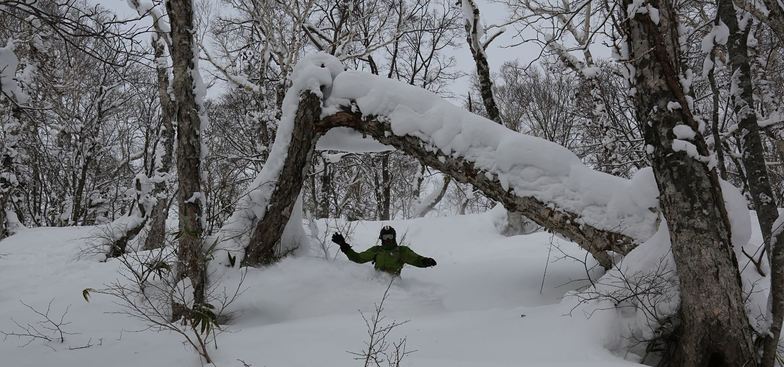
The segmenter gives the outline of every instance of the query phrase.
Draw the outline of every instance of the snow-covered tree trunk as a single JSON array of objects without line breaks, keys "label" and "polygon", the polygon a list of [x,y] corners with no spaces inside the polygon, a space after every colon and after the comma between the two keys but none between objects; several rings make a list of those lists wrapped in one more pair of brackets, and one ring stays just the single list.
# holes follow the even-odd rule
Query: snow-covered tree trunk
[{"label": "snow-covered tree trunk", "polygon": [[266,208],[266,214],[255,224],[249,243],[245,249],[244,265],[253,266],[271,264],[285,254],[275,253],[283,236],[283,232],[291,217],[305,180],[306,172],[314,153],[318,136],[313,126],[320,116],[321,110],[321,98],[311,92],[305,92],[301,97],[294,121],[291,139],[285,156],[285,160],[279,174]]},{"label": "snow-covered tree trunk", "polygon": [[389,163],[389,153],[381,153],[379,157],[370,156],[370,163],[373,173],[373,187],[376,205],[375,211],[377,220],[383,221],[391,219],[391,178]]},{"label": "snow-covered tree trunk", "polygon": [[401,136],[395,135],[389,122],[373,118],[373,116],[365,117],[358,113],[344,111],[329,116],[319,122],[317,127],[321,133],[335,127],[348,127],[367,135],[384,144],[392,146],[419,160],[423,164],[438,170],[450,176],[458,182],[471,184],[488,197],[501,203],[511,212],[518,212],[542,226],[573,241],[592,254],[601,265],[607,268],[612,267],[612,261],[607,251],[625,254],[635,247],[634,240],[622,234],[598,228],[582,223],[580,216],[529,196],[518,196],[503,185],[497,177],[479,168],[471,161],[450,156],[440,151],[435,151],[419,139],[411,135]]},{"label": "snow-covered tree trunk", "polygon": [[169,88],[170,84],[166,59],[164,52],[165,44],[163,38],[168,35],[158,33],[153,41],[154,53],[156,61],[156,67],[158,86],[158,93],[161,109],[161,122],[160,137],[157,144],[158,148],[155,153],[154,185],[153,196],[157,199],[150,215],[149,231],[145,240],[144,249],[148,250],[164,246],[166,235],[165,223],[168,215],[169,203],[168,181],[173,161],[173,152],[175,135],[173,121],[175,117],[176,106],[169,94]]},{"label": "snow-covered tree trunk", "polygon": [[695,120],[687,89],[682,85],[677,13],[670,0],[656,0],[643,3],[627,0],[619,7],[624,11],[622,29],[626,43],[630,81],[635,90],[636,114],[642,127],[660,194],[659,203],[669,227],[673,255],[678,271],[681,300],[679,321],[668,358],[673,366],[755,366],[756,354],[752,345],[751,329],[745,310],[741,284],[731,240],[730,226],[717,174],[710,165],[707,146],[702,135],[704,127]]},{"label": "snow-covered tree trunk", "polygon": [[16,169],[18,162],[20,132],[21,128],[20,124],[21,110],[17,105],[11,108],[10,120],[3,126],[2,147],[2,152],[0,156],[0,240],[12,234],[14,229],[19,225],[15,214],[10,207],[15,192],[19,185]]},{"label": "snow-covered tree trunk", "polygon": [[311,187],[314,191],[313,196],[314,198],[319,197],[318,206],[318,218],[328,218],[330,214],[330,202],[329,200],[333,190],[332,185],[332,175],[335,173],[330,169],[331,163],[322,157],[321,159],[323,167],[323,171],[321,174],[320,181],[321,193],[320,197],[315,194],[315,190],[316,186],[314,182]]},{"label": "snow-covered tree trunk", "polygon": [[26,92],[22,90],[20,81],[16,78],[20,61],[15,52],[15,45],[13,39],[8,39],[6,45],[0,48],[0,111],[8,114],[1,127],[0,156],[0,240],[12,234],[21,224],[16,214],[10,207],[20,185],[17,169],[19,164],[21,146],[20,145],[23,134],[22,127],[22,106],[29,103],[29,97]]},{"label": "snow-covered tree trunk", "polygon": [[128,244],[132,240],[142,231],[149,217],[152,208],[151,191],[149,180],[144,174],[140,173],[134,179],[133,186],[136,192],[135,206],[127,216],[124,216],[114,221],[107,226],[107,234],[112,239],[109,248],[108,257],[118,257],[124,255],[127,251]]},{"label": "snow-covered tree trunk", "polygon": [[746,176],[751,197],[758,216],[759,222],[765,243],[769,243],[773,224],[778,216],[777,207],[768,176],[755,108],[751,71],[747,41],[751,25],[746,24],[744,28],[740,27],[732,0],[718,0],[718,16],[728,31],[727,40],[727,48],[729,52],[729,64],[731,68],[731,97],[734,111],[739,119],[739,134],[741,138],[742,146],[741,159],[746,172]]},{"label": "snow-covered tree trunk", "polygon": [[443,179],[438,187],[430,194],[418,201],[417,205],[414,209],[412,217],[418,218],[423,217],[428,213],[434,209],[436,205],[440,202],[445,195],[448,189],[449,185],[451,181],[451,177],[444,175]]},{"label": "snow-covered tree trunk", "polygon": [[467,41],[473,57],[476,66],[480,89],[480,93],[486,112],[491,120],[501,123],[501,117],[493,93],[493,85],[488,62],[485,51],[486,46],[482,42],[483,31],[480,19],[480,11],[474,0],[462,0],[463,13],[465,20],[465,25]]},{"label": "snow-covered tree trunk", "polygon": [[[493,84],[489,66],[486,54],[487,43],[482,43],[483,32],[480,15],[480,11],[475,0],[462,0],[463,13],[465,20],[465,25],[467,41],[475,63],[479,83],[480,95],[487,114],[490,119],[502,125],[503,123],[493,92]],[[512,230],[503,232],[506,234],[519,234],[517,229],[523,227],[528,220],[520,213],[507,208],[507,228]]]},{"label": "snow-covered tree trunk", "polygon": [[[721,98],[715,75],[715,68],[711,67],[707,74],[707,78],[712,92],[711,121],[711,132],[713,140],[714,149],[717,159],[717,167],[719,170],[720,177],[725,180],[727,179],[727,171],[722,143],[722,138],[720,132],[720,98]],[[715,54],[715,50],[711,50],[711,58],[713,59]]]},{"label": "snow-covered tree trunk", "polygon": [[83,208],[82,204],[85,191],[85,186],[87,182],[87,173],[94,161],[98,148],[98,136],[107,111],[104,107],[106,103],[105,98],[109,89],[103,83],[107,82],[108,72],[104,71],[102,78],[102,83],[99,87],[95,104],[96,114],[95,118],[90,120],[86,125],[82,127],[83,131],[81,136],[84,140],[81,143],[80,153],[76,159],[82,158],[77,163],[80,167],[80,171],[74,171],[72,175],[74,191],[73,198],[73,206],[70,221],[72,225],[80,225],[80,220],[86,214],[87,210]]},{"label": "snow-covered tree trunk", "polygon": [[171,25],[171,36],[172,44],[171,53],[173,65],[173,89],[177,106],[176,110],[177,132],[177,161],[179,217],[179,242],[177,252],[177,280],[188,278],[193,290],[193,305],[204,304],[207,279],[205,254],[202,246],[204,205],[206,204],[206,198],[201,186],[201,160],[202,156],[201,131],[203,121],[200,98],[204,97],[198,67],[198,56],[194,36],[195,29],[193,5],[191,0],[171,0],[166,3]]}]

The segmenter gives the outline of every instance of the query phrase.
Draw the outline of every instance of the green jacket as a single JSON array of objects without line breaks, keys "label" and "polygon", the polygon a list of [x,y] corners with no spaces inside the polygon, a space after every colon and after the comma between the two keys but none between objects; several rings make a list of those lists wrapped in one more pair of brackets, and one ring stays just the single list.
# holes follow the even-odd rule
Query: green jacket
[{"label": "green jacket", "polygon": [[427,267],[426,257],[419,255],[406,246],[396,246],[392,248],[386,248],[383,246],[377,245],[358,253],[347,246],[341,249],[351,261],[358,263],[365,263],[373,260],[376,270],[386,272],[393,275],[399,275],[404,265],[407,264],[419,267]]}]

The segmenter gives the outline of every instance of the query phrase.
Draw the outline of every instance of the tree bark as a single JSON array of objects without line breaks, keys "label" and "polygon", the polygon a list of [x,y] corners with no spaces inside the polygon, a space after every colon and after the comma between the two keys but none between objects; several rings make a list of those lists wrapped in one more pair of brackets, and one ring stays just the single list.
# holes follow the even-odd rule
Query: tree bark
[{"label": "tree bark", "polygon": [[778,0],[762,0],[763,3],[768,10],[768,14],[763,14],[758,11],[756,6],[753,2],[746,0],[739,0],[739,6],[751,13],[761,21],[768,25],[775,34],[776,34],[780,41],[784,42],[784,8]]},{"label": "tree bark", "polygon": [[467,41],[477,68],[477,75],[479,80],[480,94],[487,114],[490,119],[502,124],[501,116],[494,97],[492,89],[493,85],[489,67],[484,48],[479,38],[480,16],[480,12],[474,0],[463,0],[471,9],[473,17],[467,20],[465,25]]},{"label": "tree bark", "polygon": [[9,221],[9,206],[16,191],[19,184],[16,173],[17,167],[18,147],[18,141],[20,137],[21,129],[19,125],[14,126],[12,123],[21,124],[21,116],[22,112],[20,107],[14,105],[11,112],[12,121],[6,128],[2,154],[0,160],[0,240],[11,235],[11,227]]},{"label": "tree bark", "polygon": [[417,208],[417,212],[414,213],[413,217],[417,218],[424,217],[428,213],[433,210],[438,203],[442,200],[446,193],[448,188],[451,181],[451,177],[444,174],[442,185],[437,189],[437,193],[435,197],[430,198],[429,202],[425,203],[421,203],[420,207]]},{"label": "tree bark", "polygon": [[206,273],[206,263],[202,240],[203,231],[202,218],[206,198],[201,188],[201,118],[195,88],[194,72],[196,72],[198,55],[194,55],[195,45],[193,37],[194,28],[192,0],[171,0],[166,3],[171,25],[173,73],[173,88],[176,101],[177,141],[177,159],[179,219],[179,242],[177,250],[177,281],[189,278],[193,288],[193,306],[205,303]]},{"label": "tree bark", "polygon": [[755,109],[747,42],[749,28],[743,29],[739,27],[735,9],[732,0],[718,0],[718,15],[721,20],[729,29],[729,33],[727,45],[731,70],[731,83],[735,84],[735,90],[732,99],[734,111],[739,120],[739,133],[741,138],[742,148],[741,158],[746,171],[749,189],[754,206],[757,212],[763,238],[766,244],[766,250],[770,255],[769,246],[772,226],[778,216],[777,208],[770,183],[764,156]]},{"label": "tree bark", "polygon": [[381,169],[382,173],[381,190],[382,198],[381,207],[380,220],[391,220],[391,212],[390,208],[391,204],[391,179],[389,167],[389,160],[390,156],[389,153],[383,153],[381,160]]},{"label": "tree bark", "polygon": [[707,76],[712,92],[712,113],[711,117],[712,123],[711,130],[712,128],[712,135],[714,143],[714,151],[717,156],[718,166],[720,177],[725,180],[727,180],[727,172],[723,149],[722,140],[720,133],[719,119],[720,99],[719,91],[715,77],[715,68],[711,68]]},{"label": "tree bark", "polygon": [[[689,107],[686,94],[680,82],[680,71],[677,15],[672,2],[665,0],[652,0],[646,5],[659,10],[657,20],[652,19],[649,12],[623,15],[622,30],[625,34],[629,52],[628,59],[635,69],[630,81],[636,89],[635,98],[637,119],[642,126],[646,143],[654,149],[649,153],[660,194],[660,206],[668,223],[674,259],[678,270],[681,300],[679,314],[680,324],[672,341],[668,362],[675,366],[756,366],[755,353],[752,343],[751,328],[745,312],[740,278],[730,236],[730,226],[717,174],[707,164],[708,149]],[[697,134],[693,138],[677,141],[673,128],[684,124]],[[630,0],[626,0],[620,7],[624,11],[636,11],[636,4]],[[692,152],[674,149],[673,143],[684,145],[691,144]],[[682,106],[678,109],[668,108],[671,101],[676,101]]]},{"label": "tree bark", "polygon": [[[330,202],[329,200],[331,192],[332,180],[332,172],[330,168],[331,163],[326,160],[327,159],[322,159],[324,170],[321,175],[320,179],[321,187],[321,195],[318,199],[318,205],[319,211],[318,218],[328,218],[330,214]],[[318,197],[314,195],[314,200]],[[314,186],[314,191],[315,189],[315,183]]]},{"label": "tree bark", "polygon": [[[160,164],[155,164],[155,170],[154,174],[157,178],[153,191],[153,195],[157,200],[149,219],[150,223],[149,232],[145,240],[144,249],[147,250],[162,247],[166,239],[166,232],[165,223],[168,216],[169,204],[169,196],[167,183],[173,162],[173,151],[175,135],[173,121],[175,117],[176,107],[168,92],[170,83],[167,70],[164,65],[158,64],[156,68],[158,85],[158,93],[161,109],[161,127],[159,144],[163,144],[163,157],[156,157],[160,160]],[[162,39],[165,35],[159,34],[154,46],[154,54],[157,61],[164,57],[164,43]]]},{"label": "tree bark", "polygon": [[312,92],[306,92],[301,97],[294,123],[291,142],[289,144],[286,159],[279,175],[279,180],[275,185],[264,216],[255,226],[248,245],[245,250],[243,265],[252,266],[271,264],[285,254],[276,254],[276,248],[280,242],[285,227],[288,222],[304,183],[307,169],[314,153],[318,135],[313,125],[319,118],[321,111],[321,99]]},{"label": "tree bark", "polygon": [[[777,360],[778,347],[784,320],[784,224],[781,217],[774,223],[772,233],[770,269],[771,267],[771,288],[769,296],[769,306],[768,315],[771,321],[770,324],[769,335],[764,336],[763,343],[763,351],[762,360],[759,366],[768,367],[775,367]],[[776,141],[776,151],[780,158],[784,156],[784,141]]]}]

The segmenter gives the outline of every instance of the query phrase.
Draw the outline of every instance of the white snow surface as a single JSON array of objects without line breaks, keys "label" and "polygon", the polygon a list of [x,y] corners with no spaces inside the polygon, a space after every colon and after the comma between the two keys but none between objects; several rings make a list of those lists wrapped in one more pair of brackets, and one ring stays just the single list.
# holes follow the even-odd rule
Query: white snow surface
[{"label": "white snow surface", "polygon": [[[409,349],[417,349],[404,362],[405,366],[451,367],[566,366],[632,366],[637,364],[611,352],[625,345],[625,328],[636,320],[634,315],[616,310],[595,310],[585,305],[573,310],[576,299],[563,294],[586,286],[583,264],[557,259],[553,248],[542,293],[540,289],[551,236],[545,233],[511,237],[498,236],[489,214],[390,222],[360,222],[348,241],[361,250],[374,244],[380,227],[391,223],[414,251],[438,259],[437,267],[425,269],[406,267],[400,280],[394,283],[385,307],[388,320],[410,321],[394,330],[393,338],[407,337]],[[115,313],[119,308],[109,297],[94,293],[87,304],[80,293],[86,287],[98,288],[118,278],[119,261],[102,262],[78,254],[94,237],[95,227],[29,229],[0,242],[0,330],[14,330],[13,319],[22,324],[39,320],[20,301],[40,309],[52,301],[52,313],[58,316],[69,306],[67,330],[78,334],[66,335],[65,343],[35,341],[23,348],[13,337],[0,344],[4,365],[18,367],[58,366],[63,367],[118,366],[202,366],[194,352],[182,344],[177,335],[144,330],[143,322]],[[311,367],[316,366],[362,366],[347,351],[361,350],[367,332],[359,312],[369,313],[386,288],[387,277],[376,274],[371,264],[353,264],[340,254],[334,262],[317,255],[320,250],[311,249],[267,268],[250,270],[245,280],[243,293],[231,309],[233,320],[218,339],[218,349],[209,348],[217,366],[242,367],[241,360],[253,366]],[[554,238],[554,243],[573,256],[581,258],[583,253],[576,245]],[[238,271],[232,270],[214,281],[231,288],[238,280]],[[90,348],[69,350],[89,343],[94,344]]]}]

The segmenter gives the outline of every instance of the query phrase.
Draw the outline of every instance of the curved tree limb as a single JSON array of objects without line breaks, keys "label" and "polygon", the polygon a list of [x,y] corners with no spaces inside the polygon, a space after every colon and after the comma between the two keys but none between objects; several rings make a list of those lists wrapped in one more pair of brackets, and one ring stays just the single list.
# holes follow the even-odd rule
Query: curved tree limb
[{"label": "curved tree limb", "polygon": [[582,223],[578,214],[562,210],[529,196],[518,196],[511,190],[505,190],[497,177],[478,168],[470,161],[450,156],[438,150],[434,151],[430,149],[417,138],[412,136],[397,136],[392,131],[390,123],[372,116],[363,116],[359,113],[343,111],[334,114],[323,119],[316,124],[316,128],[321,135],[333,127],[347,127],[367,135],[384,144],[390,145],[418,159],[421,163],[447,174],[459,182],[471,184],[489,197],[502,203],[509,209],[519,212],[549,230],[573,241],[593,255],[602,266],[608,268],[613,264],[607,250],[622,254],[626,254],[636,246],[635,240],[622,234],[598,228]]}]

